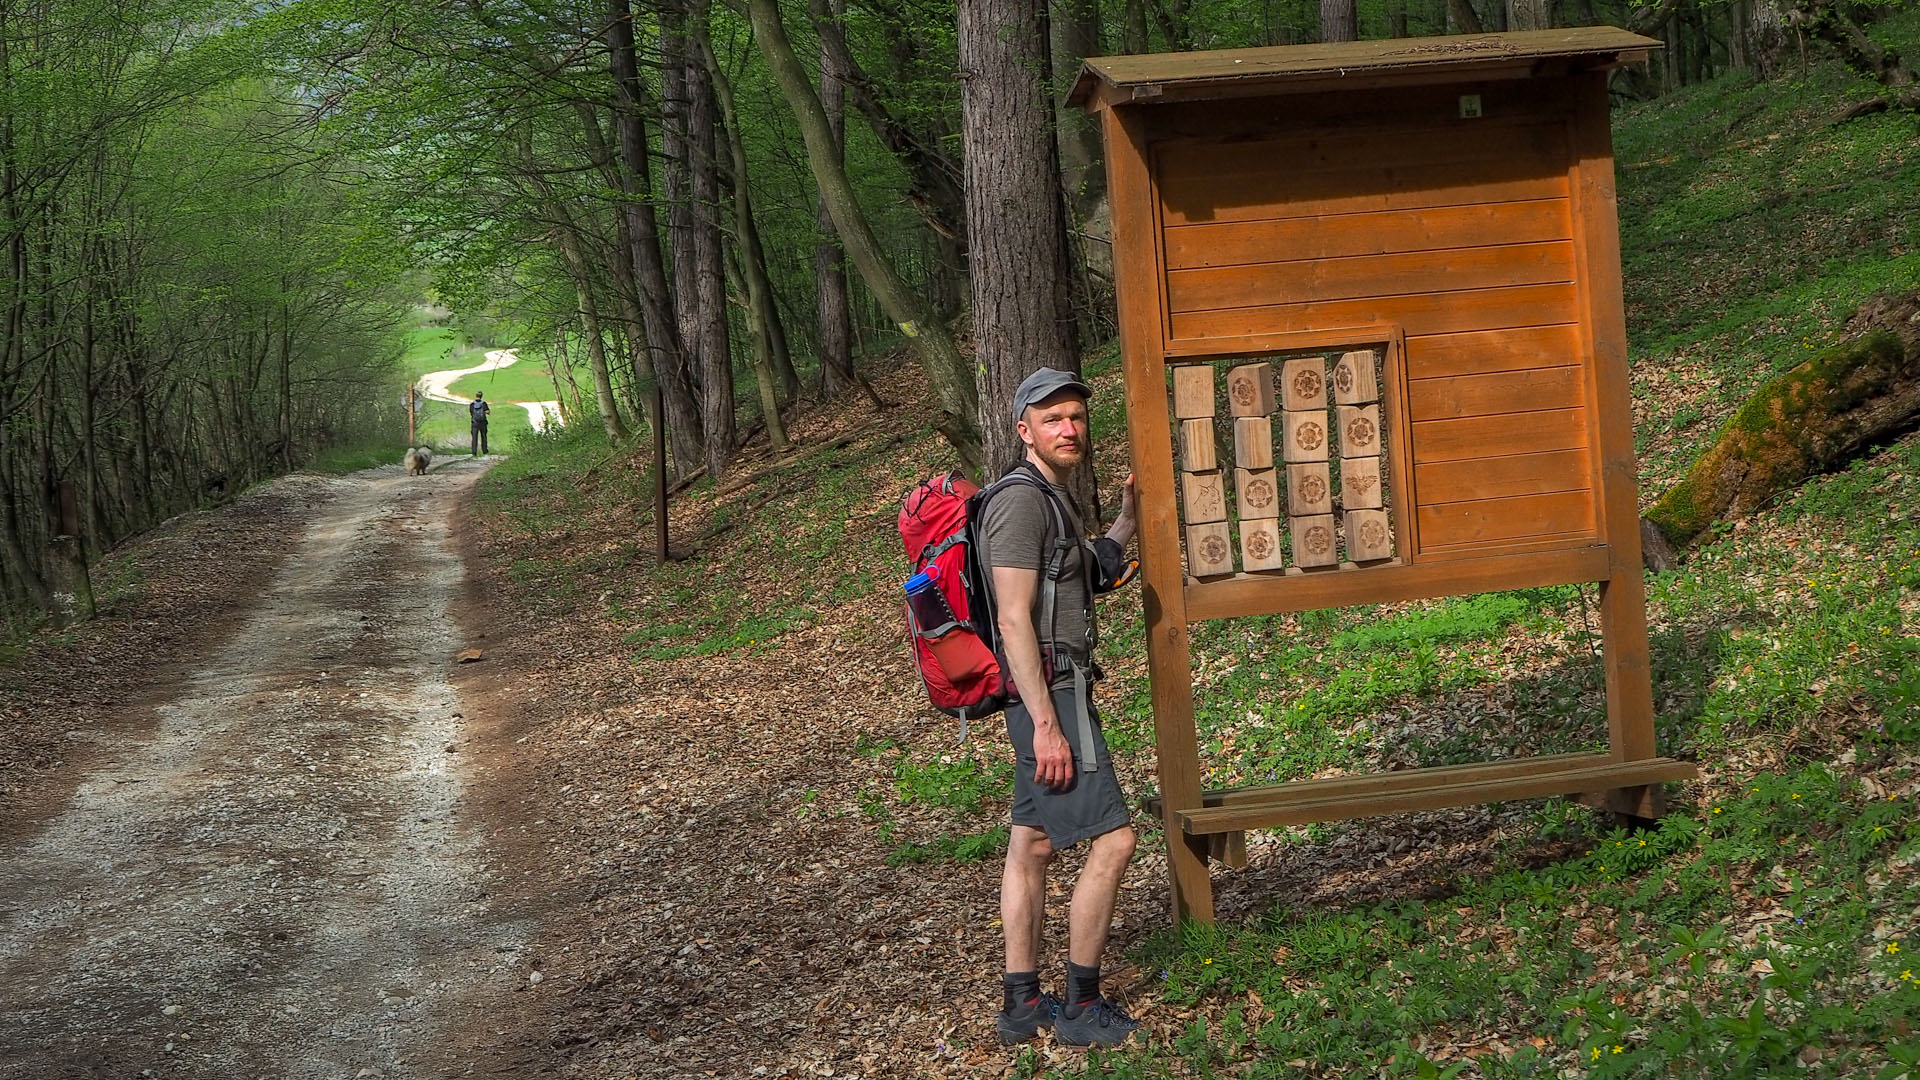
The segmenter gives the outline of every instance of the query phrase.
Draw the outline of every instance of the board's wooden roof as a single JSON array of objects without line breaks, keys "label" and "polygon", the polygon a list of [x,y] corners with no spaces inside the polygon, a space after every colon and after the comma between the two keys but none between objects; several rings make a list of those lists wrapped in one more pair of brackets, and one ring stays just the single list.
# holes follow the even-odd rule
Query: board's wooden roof
[{"label": "board's wooden roof", "polygon": [[1363,78],[1375,85],[1456,75],[1466,80],[1491,69],[1536,68],[1550,61],[1571,62],[1587,70],[1643,61],[1660,41],[1608,26],[1497,33],[1090,58],[1085,63],[1069,99],[1074,104],[1248,96],[1324,87],[1331,81]]}]

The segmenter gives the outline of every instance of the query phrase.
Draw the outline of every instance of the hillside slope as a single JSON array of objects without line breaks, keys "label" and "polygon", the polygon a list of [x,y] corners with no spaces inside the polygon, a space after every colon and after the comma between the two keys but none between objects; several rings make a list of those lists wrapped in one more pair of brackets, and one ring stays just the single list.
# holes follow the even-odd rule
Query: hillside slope
[{"label": "hillside slope", "polygon": [[[1165,930],[1164,861],[1153,821],[1121,899],[1112,988],[1155,1036],[1149,1047],[1106,1058],[1124,1076],[1349,1076],[1359,1072],[1465,1076],[1862,1075],[1918,1057],[1920,836],[1920,438],[1908,438],[1806,488],[1649,585],[1662,750],[1701,762],[1660,831],[1628,836],[1567,802],[1524,803],[1271,832],[1250,837],[1250,868],[1218,878],[1220,929],[1177,936]],[[905,569],[892,528],[901,493],[948,461],[916,403],[877,413],[845,401],[794,418],[799,454],[776,463],[754,447],[729,478],[676,499],[672,524],[683,559],[661,567],[648,560],[644,461],[584,430],[523,444],[480,493],[487,548],[532,657],[529,762],[550,790],[555,886],[582,895],[553,999],[568,1075],[1068,1075],[1085,1065],[1046,1047],[1000,1051],[990,1028],[1000,945],[994,901],[1010,771],[992,723],[968,744],[923,705],[901,641],[895,588]],[[1825,64],[1791,84],[1716,83],[1625,112],[1616,120],[1644,498],[1670,483],[1752,387],[1829,339],[1850,306],[1876,289],[1920,287],[1920,156],[1910,117],[1826,124],[1857,79]],[[1204,759],[1216,784],[1588,748],[1604,739],[1592,590],[1559,589],[1202,624],[1193,639]],[[1105,602],[1101,699],[1122,777],[1137,795],[1151,791],[1152,760],[1138,603],[1129,592]],[[1103,491],[1126,472],[1112,351],[1089,357]],[[925,397],[905,365],[885,393],[910,404]]]}]

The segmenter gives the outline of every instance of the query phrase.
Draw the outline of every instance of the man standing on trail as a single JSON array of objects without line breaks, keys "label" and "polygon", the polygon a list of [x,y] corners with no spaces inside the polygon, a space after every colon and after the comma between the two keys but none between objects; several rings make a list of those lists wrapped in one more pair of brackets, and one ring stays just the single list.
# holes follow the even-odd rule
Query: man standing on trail
[{"label": "man standing on trail", "polygon": [[485,401],[483,392],[476,392],[474,399],[469,405],[471,446],[472,456],[488,454],[487,440],[489,404]]},{"label": "man standing on trail", "polygon": [[[1119,574],[1102,570],[1065,480],[1089,455],[1088,386],[1071,373],[1043,367],[1024,380],[1014,395],[1013,418],[1026,455],[1013,469],[1028,470],[1044,483],[1006,483],[987,502],[979,525],[984,565],[989,566],[1003,660],[1022,697],[1005,710],[1008,733],[1017,757],[1011,833],[1001,890],[1007,964],[997,1030],[1004,1044],[1026,1041],[1051,1026],[1063,1044],[1113,1046],[1130,1038],[1139,1025],[1100,994],[1100,969],[1120,883],[1136,846],[1130,811],[1120,790],[1089,690],[1098,673],[1093,664],[1095,573],[1105,588]],[[1056,853],[1091,840],[1090,850],[1071,897],[1065,998],[1042,992],[1038,970],[1048,866]],[[1133,479],[1128,476],[1119,515],[1101,545],[1115,564],[1136,530]],[[1054,535],[1063,520],[1073,535]]]}]

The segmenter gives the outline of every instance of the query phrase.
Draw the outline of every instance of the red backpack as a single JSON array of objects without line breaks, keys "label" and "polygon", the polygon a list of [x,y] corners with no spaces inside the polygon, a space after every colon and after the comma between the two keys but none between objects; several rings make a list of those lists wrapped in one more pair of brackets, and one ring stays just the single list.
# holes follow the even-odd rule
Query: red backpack
[{"label": "red backpack", "polygon": [[[969,721],[1001,711],[1019,696],[1004,672],[998,653],[998,634],[987,568],[981,564],[975,529],[987,499],[1010,484],[1028,484],[1042,491],[1053,518],[1054,554],[1042,576],[1047,581],[1058,578],[1068,557],[1085,557],[1092,590],[1102,593],[1125,583],[1137,565],[1121,559],[1118,546],[1103,540],[1098,546],[1077,535],[1062,503],[1029,464],[1015,466],[984,491],[955,472],[935,477],[909,491],[899,517],[899,530],[915,575],[906,582],[906,613],[915,661],[932,704],[962,721],[962,739]],[[1052,626],[1054,589],[1043,584],[1040,627]]]},{"label": "red backpack", "polygon": [[996,634],[991,615],[991,599],[978,572],[971,512],[981,489],[960,475],[952,472],[922,482],[908,493],[899,516],[899,530],[915,575],[908,583],[907,620],[915,662],[934,706],[964,722],[1002,710],[1011,699],[994,646]]}]

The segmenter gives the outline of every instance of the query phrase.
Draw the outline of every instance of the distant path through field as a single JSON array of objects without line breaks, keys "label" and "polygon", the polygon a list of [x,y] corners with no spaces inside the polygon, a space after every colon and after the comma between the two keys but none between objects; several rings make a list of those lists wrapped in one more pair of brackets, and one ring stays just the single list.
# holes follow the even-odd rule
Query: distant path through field
[{"label": "distant path through field", "polygon": [[[421,394],[428,399],[466,406],[471,399],[450,393],[449,389],[452,383],[465,376],[504,368],[518,361],[516,350],[501,349],[488,351],[482,364],[463,369],[440,371],[422,375],[418,382]],[[531,428],[536,432],[544,431],[549,423],[560,423],[560,404],[557,400],[506,402],[518,405],[526,411]]]}]

